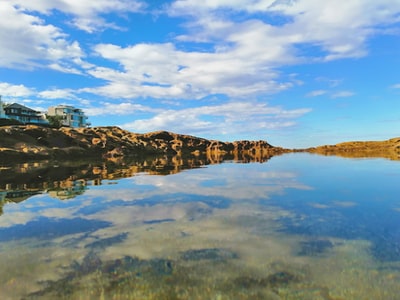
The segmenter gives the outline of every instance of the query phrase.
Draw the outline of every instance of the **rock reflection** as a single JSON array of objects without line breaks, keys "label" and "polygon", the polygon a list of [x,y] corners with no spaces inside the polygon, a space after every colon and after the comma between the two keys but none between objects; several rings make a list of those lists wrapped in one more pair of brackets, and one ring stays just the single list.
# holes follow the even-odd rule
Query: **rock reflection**
[{"label": "rock reflection", "polygon": [[224,155],[211,152],[206,156],[192,156],[188,157],[172,156],[144,157],[140,159],[128,160],[121,158],[114,158],[103,161],[95,161],[91,162],[83,161],[74,161],[58,162],[46,161],[12,164],[12,162],[6,165],[0,166],[0,214],[4,204],[11,202],[18,203],[40,193],[46,193],[55,198],[62,200],[70,199],[83,194],[89,185],[101,185],[103,180],[114,180],[123,178],[132,177],[140,173],[145,173],[151,175],[166,175],[175,174],[187,169],[197,168],[212,164],[218,164],[228,160],[244,163],[255,162],[266,162],[271,156],[262,155],[262,153],[237,153],[230,155]]}]

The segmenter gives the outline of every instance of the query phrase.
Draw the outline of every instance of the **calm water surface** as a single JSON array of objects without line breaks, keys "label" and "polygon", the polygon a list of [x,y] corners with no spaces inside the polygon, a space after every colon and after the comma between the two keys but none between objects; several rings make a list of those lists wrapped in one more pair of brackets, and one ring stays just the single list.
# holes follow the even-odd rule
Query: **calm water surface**
[{"label": "calm water surface", "polygon": [[[227,162],[184,171],[170,175],[150,175],[146,172],[136,173],[129,177],[112,180],[76,180],[70,176],[70,184],[47,182],[42,190],[36,190],[21,182],[12,194],[13,184],[3,185],[0,194],[2,213],[0,217],[0,299],[311,299],[400,299],[400,162],[381,159],[349,159],[303,154],[289,154],[275,157],[263,163],[244,163]],[[43,172],[33,177],[45,176]],[[22,175],[16,174],[19,181]]]}]

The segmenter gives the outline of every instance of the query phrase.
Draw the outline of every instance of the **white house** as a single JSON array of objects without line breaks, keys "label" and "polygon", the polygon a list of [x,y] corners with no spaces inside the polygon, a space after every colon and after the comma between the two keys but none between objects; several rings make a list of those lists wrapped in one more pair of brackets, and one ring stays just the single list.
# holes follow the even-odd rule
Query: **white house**
[{"label": "white house", "polygon": [[61,116],[62,118],[61,122],[63,126],[74,127],[86,127],[90,125],[87,121],[88,118],[81,109],[76,108],[72,106],[64,105],[56,105],[58,106],[49,107],[48,110],[48,115],[51,116]]}]

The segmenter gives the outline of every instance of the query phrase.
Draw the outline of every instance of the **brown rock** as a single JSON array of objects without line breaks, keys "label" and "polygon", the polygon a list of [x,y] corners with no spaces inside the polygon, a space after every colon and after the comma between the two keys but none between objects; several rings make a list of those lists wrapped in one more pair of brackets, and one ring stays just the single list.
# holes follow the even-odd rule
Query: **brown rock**
[{"label": "brown rock", "polygon": [[133,133],[117,127],[103,127],[81,128],[77,129],[69,128],[54,129],[30,125],[28,126],[8,126],[0,127],[0,159],[5,160],[9,157],[25,159],[58,158],[92,157],[103,158],[134,157],[150,155],[160,155],[188,157],[196,156],[197,157],[204,156],[208,157],[210,161],[219,162],[226,159],[244,161],[264,161],[274,155],[296,151],[304,151],[327,155],[337,155],[349,157],[384,157],[392,159],[400,159],[400,138],[377,142],[349,142],[299,150],[291,150],[273,146],[265,141],[245,141],[225,142],[200,138],[188,135],[184,135],[163,131],[159,131],[142,134]]}]

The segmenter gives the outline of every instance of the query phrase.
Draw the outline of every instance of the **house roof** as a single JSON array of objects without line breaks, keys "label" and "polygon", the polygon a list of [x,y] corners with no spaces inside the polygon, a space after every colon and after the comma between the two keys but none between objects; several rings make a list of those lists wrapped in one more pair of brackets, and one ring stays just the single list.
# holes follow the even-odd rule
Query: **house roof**
[{"label": "house roof", "polygon": [[36,112],[37,112],[37,111],[27,107],[19,104],[17,103],[13,103],[11,104],[6,105],[5,104],[4,109],[11,108],[22,109],[27,111]]}]

